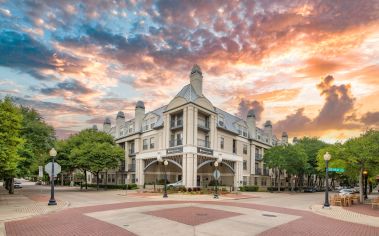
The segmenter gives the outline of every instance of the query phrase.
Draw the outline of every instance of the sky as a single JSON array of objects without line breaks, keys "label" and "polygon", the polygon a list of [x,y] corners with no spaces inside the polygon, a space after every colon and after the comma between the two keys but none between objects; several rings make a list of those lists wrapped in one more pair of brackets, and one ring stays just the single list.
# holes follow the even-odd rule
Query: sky
[{"label": "sky", "polygon": [[279,138],[282,131],[286,131],[290,137],[315,136],[329,142],[342,141],[358,135],[370,128],[379,128],[379,0],[312,1],[290,0],[250,1],[94,1],[62,1],[0,0],[0,98],[11,95],[16,103],[36,108],[47,122],[55,128],[57,136],[62,138],[96,124],[101,128],[105,117],[110,117],[114,121],[118,111],[124,111],[127,119],[133,118],[135,102],[142,99],[148,112],[168,103],[189,81],[189,73],[195,63],[202,68],[204,79],[204,93],[215,106],[244,118],[250,108],[256,109],[259,126],[267,120],[272,120],[274,131]]}]

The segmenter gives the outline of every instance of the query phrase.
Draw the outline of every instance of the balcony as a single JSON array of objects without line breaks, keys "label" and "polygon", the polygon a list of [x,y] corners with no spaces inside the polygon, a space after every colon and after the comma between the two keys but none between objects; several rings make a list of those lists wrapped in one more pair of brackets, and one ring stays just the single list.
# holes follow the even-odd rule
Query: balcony
[{"label": "balcony", "polygon": [[128,172],[135,172],[136,168],[136,165],[134,164],[129,164],[128,167]]},{"label": "balcony", "polygon": [[171,120],[170,124],[170,128],[171,130],[182,129],[183,127],[183,122],[182,118],[175,120]]},{"label": "balcony", "polygon": [[128,155],[129,157],[133,157],[137,155],[136,154],[134,150],[135,149],[131,149],[130,151],[129,149]]},{"label": "balcony", "polygon": [[169,143],[169,147],[172,147],[179,146],[183,145],[182,139],[173,139],[175,140],[170,140]]},{"label": "balcony", "polygon": [[258,153],[256,153],[255,156],[255,160],[259,161],[263,160],[263,158],[262,154]]},{"label": "balcony", "polygon": [[198,128],[203,130],[206,131],[210,131],[209,120],[205,119],[198,119]]},{"label": "balcony", "polygon": [[206,140],[198,139],[198,145],[199,147],[203,147],[210,148],[210,141]]},{"label": "balcony", "polygon": [[262,169],[260,168],[255,168],[255,175],[262,175]]}]

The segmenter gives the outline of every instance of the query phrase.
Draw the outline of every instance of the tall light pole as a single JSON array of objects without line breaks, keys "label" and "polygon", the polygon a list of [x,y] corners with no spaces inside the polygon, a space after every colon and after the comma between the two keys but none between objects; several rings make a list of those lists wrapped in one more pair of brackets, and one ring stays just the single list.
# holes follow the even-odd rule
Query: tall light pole
[{"label": "tall light pole", "polygon": [[368,199],[367,193],[367,189],[368,175],[368,171],[366,170],[363,171],[364,181],[364,198],[365,200]]},{"label": "tall light pole", "polygon": [[[218,179],[215,175],[214,177],[215,177],[216,186],[215,195],[214,193],[214,198],[216,199],[220,198],[218,196]],[[217,168],[219,163],[217,162],[219,161],[215,161],[214,163],[215,169],[215,173],[217,172]]]},{"label": "tall light pole", "polygon": [[56,150],[53,147],[49,152],[49,154],[52,158],[52,169],[50,178],[51,184],[51,195],[50,199],[48,203],[48,205],[57,205],[56,201],[54,197],[54,165],[55,157],[57,154]]},{"label": "tall light pole", "polygon": [[325,200],[323,208],[328,208],[330,207],[328,193],[329,188],[328,175],[328,163],[331,158],[331,155],[327,152],[326,152],[323,157],[325,161],[326,167],[326,173],[325,180],[326,184],[325,195]]},{"label": "tall light pole", "polygon": [[163,162],[164,166],[165,178],[164,193],[163,198],[167,198],[168,197],[167,192],[167,177],[166,166],[168,165],[168,161],[166,160]]}]

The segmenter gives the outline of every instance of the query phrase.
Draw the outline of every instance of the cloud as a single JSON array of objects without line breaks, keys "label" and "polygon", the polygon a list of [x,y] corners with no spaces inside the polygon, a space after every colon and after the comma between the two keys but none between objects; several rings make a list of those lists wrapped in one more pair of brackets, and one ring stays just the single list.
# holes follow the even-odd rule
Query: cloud
[{"label": "cloud", "polygon": [[312,77],[318,77],[326,75],[324,74],[329,74],[334,72],[344,67],[344,65],[343,64],[339,62],[331,61],[316,57],[314,58],[307,59],[305,67],[298,70],[298,72],[305,74]]},{"label": "cloud", "polygon": [[56,86],[54,87],[44,88],[40,89],[40,93],[47,95],[56,95],[66,91],[70,92],[77,95],[83,95],[95,93],[95,91],[87,87],[82,83],[78,81],[73,80],[69,80],[56,84]]},{"label": "cloud", "polygon": [[247,114],[250,109],[254,109],[257,121],[260,121],[262,117],[262,113],[264,110],[264,108],[263,103],[255,100],[250,102],[244,99],[242,99],[239,104],[238,109],[238,111],[236,115],[244,119],[247,117]]},{"label": "cloud", "polygon": [[361,117],[361,121],[366,125],[375,125],[379,127],[379,112],[369,112],[365,114]]},{"label": "cloud", "polygon": [[304,108],[299,109],[293,114],[287,115],[285,119],[277,121],[274,125],[274,129],[277,134],[284,131],[297,134],[301,134],[313,132],[316,132],[320,134],[324,133],[328,130],[351,129],[355,129],[359,128],[359,125],[347,122],[352,119],[348,114],[353,111],[355,99],[352,96],[350,91],[351,87],[348,85],[334,85],[334,78],[330,75],[322,79],[322,81],[316,86],[320,91],[320,95],[324,96],[325,102],[317,116],[312,119],[303,114]]}]

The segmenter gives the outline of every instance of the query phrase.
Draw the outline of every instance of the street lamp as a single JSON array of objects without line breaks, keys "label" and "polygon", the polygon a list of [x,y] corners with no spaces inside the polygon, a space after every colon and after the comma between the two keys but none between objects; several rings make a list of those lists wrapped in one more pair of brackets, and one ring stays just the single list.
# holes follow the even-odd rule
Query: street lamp
[{"label": "street lamp", "polygon": [[166,160],[163,162],[164,166],[165,178],[164,193],[163,198],[167,198],[168,197],[167,192],[167,179],[166,166],[168,165],[168,161]]},{"label": "street lamp", "polygon": [[326,167],[326,175],[325,179],[326,183],[325,198],[325,200],[323,208],[328,208],[330,207],[328,193],[329,188],[328,177],[328,163],[331,158],[331,156],[327,151],[323,157],[325,161]]},{"label": "street lamp", "polygon": [[217,171],[218,163],[219,165],[218,161],[216,161],[214,162],[215,170],[215,175],[214,178],[215,176],[216,191],[215,189],[214,199],[218,199],[219,198],[218,193],[218,184]]},{"label": "street lamp", "polygon": [[57,154],[56,150],[53,147],[49,152],[49,154],[52,158],[52,167],[50,179],[51,183],[51,195],[50,199],[48,203],[48,205],[57,205],[56,201],[54,197],[54,165],[55,157]]},{"label": "street lamp", "polygon": [[368,175],[368,171],[366,170],[363,171],[364,181],[364,198],[365,200],[368,199],[367,193],[367,189]]}]

